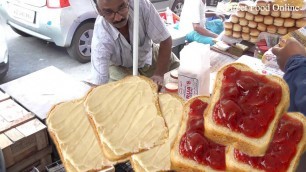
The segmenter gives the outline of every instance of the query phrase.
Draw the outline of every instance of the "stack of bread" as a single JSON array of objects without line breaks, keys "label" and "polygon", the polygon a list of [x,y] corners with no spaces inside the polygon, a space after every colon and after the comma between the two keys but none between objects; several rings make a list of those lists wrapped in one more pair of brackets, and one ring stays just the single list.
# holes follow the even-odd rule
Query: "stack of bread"
[{"label": "stack of bread", "polygon": [[99,171],[107,168],[119,162],[130,160],[133,167],[136,172],[150,171],[149,172],[174,170],[181,171],[294,171],[298,165],[300,157],[306,148],[306,117],[299,113],[287,113],[289,101],[289,89],[285,82],[280,78],[272,76],[266,76],[258,74],[245,65],[238,63],[232,63],[221,68],[217,73],[214,90],[211,97],[197,96],[184,103],[178,96],[169,94],[158,94],[156,84],[144,77],[132,76],[122,80],[93,88],[83,99],[60,103],[49,112],[47,120],[48,129],[67,171]]},{"label": "stack of bread", "polygon": [[257,38],[261,32],[266,32],[274,34],[284,35],[299,28],[306,26],[306,9],[301,8],[296,6],[287,6],[289,5],[282,6],[274,2],[261,0],[257,0],[256,3],[249,1],[240,2],[236,14],[231,15],[230,19],[224,22],[225,35],[236,38],[241,38],[244,40],[249,41],[255,43],[257,40]]},{"label": "stack of bread", "polygon": [[49,113],[46,121],[50,135],[55,144],[61,159],[67,171],[99,171],[108,168],[117,163],[129,160],[131,161],[135,171],[165,171],[170,170],[171,166],[170,159],[170,150],[178,131],[180,125],[183,105],[183,100],[177,96],[168,94],[157,94],[157,85],[148,78],[135,76],[133,77],[128,77],[123,80],[103,85],[92,89],[83,99],[64,102],[54,106]]},{"label": "stack of bread", "polygon": [[196,97],[187,101],[184,107],[183,119],[181,128],[171,152],[172,168],[179,171],[267,171],[280,172],[285,171],[289,172],[294,171],[297,167],[301,156],[304,152],[306,144],[306,117],[300,113],[287,113],[289,98],[289,92],[288,87],[285,82],[281,78],[274,76],[266,76],[258,74],[247,66],[239,63],[232,63],[221,68],[217,74],[214,91],[210,99],[203,97]]}]

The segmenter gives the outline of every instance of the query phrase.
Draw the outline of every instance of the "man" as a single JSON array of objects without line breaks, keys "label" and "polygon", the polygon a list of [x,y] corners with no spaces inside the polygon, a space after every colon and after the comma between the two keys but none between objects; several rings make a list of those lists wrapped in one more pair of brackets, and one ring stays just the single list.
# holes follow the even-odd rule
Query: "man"
[{"label": "man", "polygon": [[[96,20],[93,33],[91,59],[92,57],[92,75],[93,73],[92,83],[96,85],[104,84],[112,80],[119,80],[128,75],[132,75],[133,56],[133,38],[134,8],[134,0],[97,0],[96,4],[99,15]],[[140,0],[139,5],[139,34],[139,48],[139,63],[138,70],[140,74],[151,78],[156,83],[161,86],[163,83],[163,76],[166,72],[179,66],[179,60],[173,55],[171,55],[172,41],[171,37],[154,6],[147,0]],[[152,47],[152,41],[157,44],[159,43],[159,47],[155,43]]]},{"label": "man", "polygon": [[[188,35],[186,35],[186,41],[191,42],[195,41],[201,43],[213,45],[214,44],[213,39],[213,38],[217,38],[220,33],[224,30],[223,26],[223,22],[222,21],[226,18],[222,15],[219,15],[213,12],[207,12],[206,9],[206,0],[185,0],[181,15],[179,27],[179,31],[180,30]],[[207,16],[208,17],[217,17],[222,19],[223,20],[218,19],[210,21],[206,21]]]},{"label": "man", "polygon": [[281,70],[285,72],[284,78],[289,86],[290,92],[290,104],[289,111],[294,112],[302,112],[306,117],[306,52],[305,47],[293,38],[291,38],[286,41],[286,45],[282,48],[273,48],[272,51],[277,57],[277,62]]}]

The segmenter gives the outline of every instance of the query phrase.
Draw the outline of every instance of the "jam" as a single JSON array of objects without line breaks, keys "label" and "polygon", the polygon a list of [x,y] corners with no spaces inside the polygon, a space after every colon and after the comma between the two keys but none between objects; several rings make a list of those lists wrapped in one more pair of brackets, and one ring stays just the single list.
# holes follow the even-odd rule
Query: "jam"
[{"label": "jam", "polygon": [[186,158],[194,160],[201,164],[207,165],[217,170],[225,170],[225,147],[217,144],[211,141],[204,136],[204,119],[203,114],[208,104],[198,99],[194,100],[190,106],[190,110],[188,114],[187,128],[185,134],[182,136],[179,147],[180,154]]},{"label": "jam", "polygon": [[259,138],[265,134],[269,126],[270,122],[274,119],[275,113],[275,109],[281,100],[282,90],[280,86],[273,82],[268,80],[264,75],[257,75],[251,72],[245,71],[241,71],[233,67],[229,67],[224,71],[220,95],[220,99],[215,105],[213,112],[213,119],[218,124],[227,127],[233,131],[242,133],[248,137]]},{"label": "jam", "polygon": [[251,165],[255,168],[271,172],[283,172],[287,170],[291,161],[296,153],[296,148],[302,137],[303,133],[303,125],[301,122],[286,115],[284,115],[281,119],[272,141],[264,157],[251,157],[237,150],[234,151],[234,155],[237,160],[244,163]]}]

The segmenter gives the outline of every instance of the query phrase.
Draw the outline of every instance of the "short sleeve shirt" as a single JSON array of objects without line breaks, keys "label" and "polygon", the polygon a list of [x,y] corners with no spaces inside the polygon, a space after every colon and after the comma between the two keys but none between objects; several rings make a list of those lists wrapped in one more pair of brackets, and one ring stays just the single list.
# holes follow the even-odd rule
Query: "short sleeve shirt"
[{"label": "short sleeve shirt", "polygon": [[202,0],[185,0],[180,19],[179,29],[183,32],[187,34],[194,30],[193,28],[193,24],[195,23],[199,23],[204,29],[205,27],[205,21],[206,19],[205,14],[206,8],[206,4],[203,3]]},{"label": "short sleeve shirt", "polygon": [[[117,29],[108,22],[102,16],[98,16],[95,23],[91,47],[92,51],[91,53],[92,77],[91,82],[98,85],[103,84],[108,82],[109,78],[109,65],[113,64],[114,65],[121,66],[129,68],[133,65],[133,34],[134,12],[134,0],[129,0],[129,15],[128,17],[129,33],[130,40],[128,42],[125,38]],[[155,44],[165,40],[170,37],[170,33],[168,32],[166,27],[162,21],[158,13],[152,4],[147,0],[139,0],[139,51],[138,49],[139,58],[138,63],[140,68],[147,64],[151,65],[152,61],[152,40]]]}]

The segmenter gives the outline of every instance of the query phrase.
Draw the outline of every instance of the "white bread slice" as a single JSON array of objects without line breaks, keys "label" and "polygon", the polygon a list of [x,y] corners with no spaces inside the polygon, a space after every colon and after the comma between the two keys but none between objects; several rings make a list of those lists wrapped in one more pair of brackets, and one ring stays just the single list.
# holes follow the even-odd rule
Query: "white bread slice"
[{"label": "white bread slice", "polygon": [[211,102],[205,114],[205,136],[209,138],[217,143],[224,145],[230,145],[250,155],[255,156],[260,156],[264,155],[272,138],[274,132],[278,122],[284,112],[286,112],[289,106],[289,89],[286,83],[283,79],[276,76],[269,75],[265,77],[274,82],[280,85],[282,89],[282,95],[281,100],[279,104],[275,110],[275,117],[271,122],[266,133],[262,137],[258,138],[254,138],[248,137],[241,133],[235,132],[228,128],[220,125],[216,124],[213,119],[213,113],[215,105],[220,99],[220,92],[222,85],[222,81],[224,77],[223,72],[229,67],[234,67],[242,71],[251,71],[256,74],[261,75],[254,71],[246,65],[239,63],[232,63],[223,67],[218,71],[215,83],[215,87],[211,98]]},{"label": "white bread slice", "polygon": [[[186,172],[184,171],[195,172],[204,172],[202,171],[211,172],[215,172],[220,171],[214,169],[209,166],[197,163],[196,161],[183,157],[179,152],[179,147],[181,140],[182,136],[185,134],[187,127],[188,118],[189,118],[188,114],[190,110],[190,106],[194,100],[199,99],[209,104],[209,97],[201,96],[197,96],[188,100],[184,105],[183,114],[183,118],[179,132],[177,136],[174,144],[171,150],[171,161],[172,169],[179,171]],[[208,109],[206,108],[205,112]]]},{"label": "white bread slice", "polygon": [[182,98],[178,97],[178,95],[170,94],[159,94],[159,100],[160,108],[169,130],[169,139],[164,144],[138,154],[131,155],[130,161],[132,165],[135,172],[139,172],[148,171],[146,172],[155,171],[166,171],[170,170],[171,166],[170,157],[170,150],[174,142],[180,127],[182,116],[183,106],[184,102]]},{"label": "white bread slice", "polygon": [[[303,154],[303,149],[306,144],[306,119],[304,115],[300,113],[296,112],[291,112],[293,113],[287,113],[289,117],[296,119],[301,122],[302,122],[303,126],[303,135],[300,142],[299,142],[297,146],[296,153],[291,161],[291,162],[287,170],[285,171],[291,172],[295,171],[299,163],[301,155]],[[246,172],[249,171],[260,172],[264,172],[264,170],[262,170],[254,168],[251,166],[242,162],[239,162],[234,156],[234,148],[232,147],[228,147],[226,151],[226,158],[227,170],[232,171]]]},{"label": "white bread slice", "polygon": [[83,99],[61,103],[54,106],[49,113],[46,122],[50,135],[52,139],[55,144],[66,171],[70,172],[83,171],[98,171],[104,169],[109,168],[113,163],[106,159],[104,155],[100,146],[97,138],[86,114],[83,105],[84,99]]},{"label": "white bread slice", "polygon": [[157,85],[150,79],[139,76],[130,76],[119,81],[110,83],[96,87],[89,92],[84,104],[88,113],[90,121],[96,132],[102,145],[103,151],[105,155],[109,160],[114,161],[129,158],[129,155],[143,151],[164,143],[168,137],[168,129],[161,114],[159,106],[157,90]]}]

